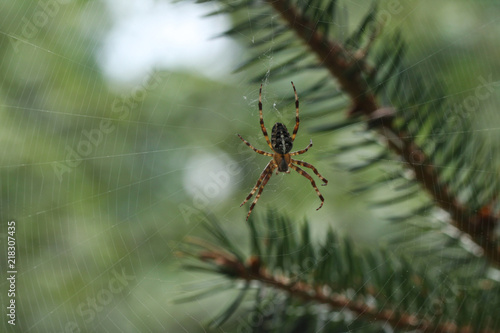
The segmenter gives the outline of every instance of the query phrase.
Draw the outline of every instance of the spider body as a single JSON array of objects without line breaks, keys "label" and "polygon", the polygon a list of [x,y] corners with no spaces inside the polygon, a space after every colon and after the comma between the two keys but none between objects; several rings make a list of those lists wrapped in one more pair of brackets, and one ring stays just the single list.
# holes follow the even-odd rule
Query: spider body
[{"label": "spider body", "polygon": [[318,210],[323,206],[324,200],[323,196],[319,191],[313,179],[308,173],[301,169],[298,165],[309,168],[323,181],[322,185],[326,185],[328,181],[322,176],[314,166],[303,161],[293,159],[292,156],[303,154],[312,146],[312,139],[306,148],[295,152],[291,152],[293,145],[299,126],[299,105],[298,96],[294,85],[292,81],[292,85],[295,95],[296,117],[296,123],[292,135],[290,135],[285,125],[278,122],[273,126],[270,140],[264,123],[262,111],[262,84],[259,91],[259,109],[261,129],[266,140],[273,153],[269,153],[254,147],[247,141],[238,134],[241,140],[254,151],[262,155],[272,157],[272,159],[267,165],[261,174],[256,184],[249,194],[240,206],[244,205],[254,194],[258,190],[257,194],[251,205],[246,219],[248,219],[262,192],[269,179],[276,168],[276,175],[280,172],[290,173],[290,169],[293,169],[310,181],[321,201],[321,205],[316,209]]},{"label": "spider body", "polygon": [[291,173],[288,166],[291,162],[291,158],[289,153],[293,146],[293,142],[289,133],[285,125],[281,123],[277,123],[273,126],[271,138],[271,142],[272,148],[275,153],[273,158],[277,166],[277,170],[276,175],[278,172],[282,172]]}]

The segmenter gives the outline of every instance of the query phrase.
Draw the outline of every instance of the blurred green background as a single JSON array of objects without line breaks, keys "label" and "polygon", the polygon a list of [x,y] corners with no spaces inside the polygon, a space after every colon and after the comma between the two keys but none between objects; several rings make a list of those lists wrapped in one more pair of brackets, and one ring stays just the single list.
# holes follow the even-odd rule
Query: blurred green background
[{"label": "blurred green background", "polygon": [[[219,306],[230,299],[220,296],[177,305],[171,301],[191,290],[191,283],[208,283],[215,278],[182,270],[175,254],[184,236],[205,236],[200,224],[202,212],[212,212],[238,243],[246,240],[245,218],[248,207],[239,207],[269,159],[254,153],[237,138],[237,132],[260,149],[267,149],[258,124],[258,84],[247,83],[252,73],[231,73],[232,68],[250,56],[241,43],[208,39],[230,27],[231,18],[205,19],[200,16],[217,8],[189,3],[172,4],[165,1],[23,1],[0,2],[0,119],[1,249],[2,277],[0,295],[3,309],[8,304],[6,275],[7,221],[16,221],[16,302],[17,326],[8,325],[2,312],[2,329],[14,332],[204,332],[203,322],[218,312]],[[333,148],[356,138],[363,127],[355,128],[349,135],[309,134],[308,96],[301,94],[301,82],[292,78],[274,82],[272,72],[264,79],[264,118],[269,129],[276,120],[293,127],[294,104],[282,101],[294,94],[289,81],[294,79],[301,102],[301,125],[295,148],[304,148],[312,137],[315,146],[302,158],[311,163],[329,180],[328,186],[320,188],[326,200],[323,209],[315,211],[320,202],[307,180],[295,174],[273,176],[252,214],[257,217],[271,207],[300,220],[308,219],[318,235],[329,225],[362,243],[381,243],[383,218],[367,208],[368,196],[350,193],[359,181],[373,177],[373,172],[360,175],[350,174],[341,167],[343,161],[334,157]],[[499,7],[495,2],[443,1],[400,2],[402,10],[388,20],[385,32],[401,30],[409,45],[408,62],[443,84],[459,100],[474,92],[480,76],[498,78]],[[474,119],[478,133],[497,146],[497,93],[484,103]],[[353,27],[369,7],[368,3],[343,1],[348,17],[339,22],[339,37]],[[262,68],[271,68],[274,60],[271,50],[260,58]],[[210,37],[202,34],[203,24],[213,25]],[[380,8],[389,10],[395,1],[380,1]]]}]

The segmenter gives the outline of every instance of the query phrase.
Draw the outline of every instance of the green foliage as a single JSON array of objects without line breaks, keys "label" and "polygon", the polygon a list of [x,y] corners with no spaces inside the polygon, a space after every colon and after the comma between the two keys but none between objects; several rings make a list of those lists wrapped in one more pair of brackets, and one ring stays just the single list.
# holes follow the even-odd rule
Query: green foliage
[{"label": "green foliage", "polygon": [[[488,278],[492,265],[499,264],[498,243],[494,231],[500,206],[496,202],[498,158],[486,167],[483,161],[491,159],[492,152],[474,132],[470,110],[456,109],[457,101],[448,96],[445,88],[431,76],[422,74],[404,61],[408,48],[399,30],[383,35],[384,24],[374,4],[345,38],[336,29],[340,10],[337,1],[266,1],[262,3],[246,0],[228,2],[217,1],[222,8],[213,14],[229,13],[234,19],[234,25],[224,34],[242,40],[250,51],[248,58],[236,70],[254,73],[249,81],[259,82],[270,77],[276,80],[301,77],[306,84],[301,93],[307,94],[315,131],[333,135],[355,129],[364,134],[356,136],[352,142],[335,148],[333,152],[343,168],[354,174],[371,175],[378,170],[378,178],[368,177],[354,189],[354,193],[383,192],[384,196],[371,204],[372,209],[382,211],[390,225],[388,235],[393,253],[377,249],[363,250],[329,230],[324,243],[310,237],[307,224],[300,230],[294,229],[297,222],[271,212],[267,217],[266,230],[260,231],[250,223],[250,242],[254,256],[243,260],[227,242],[223,248],[231,252],[239,261],[217,260],[217,256],[200,256],[228,278],[245,281],[242,293],[248,289],[248,281],[258,281],[253,312],[259,314],[270,300],[276,300],[274,310],[269,312],[252,329],[256,332],[310,331],[383,330],[382,326],[367,324],[372,321],[384,322],[399,330],[417,330],[449,333],[457,328],[474,327],[473,331],[497,329],[494,306],[482,311],[477,306],[486,296],[491,304],[499,304],[498,283]],[[349,305],[342,306],[321,294],[326,287],[328,296],[341,294]],[[241,293],[222,316],[225,321],[241,302]],[[272,66],[260,68],[263,58],[272,58]],[[282,285],[273,277],[283,277]],[[363,160],[355,155],[364,151]],[[347,118],[339,115],[347,109]],[[367,308],[355,308],[361,303]]]},{"label": "green foliage", "polygon": [[[301,225],[285,216],[269,211],[267,215],[257,223],[251,218],[248,225],[250,250],[242,257],[242,250],[231,244],[221,227],[213,218],[206,226],[211,231],[213,244],[207,241],[191,240],[191,246],[185,247],[184,252],[195,258],[201,258],[203,263],[196,261],[186,267],[225,276],[239,292],[232,302],[212,320],[211,325],[216,326],[223,323],[244,303],[244,299],[253,299],[252,312],[238,321],[237,329],[258,332],[343,332],[347,328],[352,330],[359,329],[365,332],[383,332],[384,325],[390,325],[398,331],[422,330],[436,332],[447,332],[446,327],[471,325],[480,329],[496,327],[499,287],[496,282],[488,279],[479,279],[467,285],[460,284],[458,276],[444,279],[441,274],[435,274],[424,265],[418,265],[396,253],[375,248],[367,248],[338,235],[329,228],[321,240],[312,239],[307,221]],[[211,295],[214,289],[209,289],[187,296],[183,301],[189,301]],[[478,301],[488,299],[488,307],[478,306]],[[217,291],[225,290],[228,285],[223,285]]]}]

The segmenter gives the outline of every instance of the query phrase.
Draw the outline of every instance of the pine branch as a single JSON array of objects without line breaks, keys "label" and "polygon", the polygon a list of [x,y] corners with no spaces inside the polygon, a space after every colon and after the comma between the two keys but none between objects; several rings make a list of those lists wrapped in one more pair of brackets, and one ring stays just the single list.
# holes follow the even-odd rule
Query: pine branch
[{"label": "pine branch", "polygon": [[[245,264],[222,252],[213,252],[207,251],[199,254],[199,259],[202,261],[215,263],[221,271],[227,271],[232,273],[232,278],[239,279],[250,282],[256,281],[274,288],[287,292],[293,297],[298,298],[306,302],[311,301],[320,304],[324,304],[329,306],[334,310],[350,310],[359,318],[368,321],[379,321],[388,323],[394,328],[408,330],[417,330],[421,332],[444,333],[467,333],[478,332],[469,327],[457,328],[455,323],[447,322],[434,325],[431,321],[412,314],[402,312],[395,309],[379,309],[364,302],[360,301],[352,301],[341,293],[331,292],[325,292],[329,289],[327,285],[319,285],[315,286],[282,276],[272,274],[264,267],[260,266],[260,258],[256,257],[250,257]],[[495,332],[491,330],[483,330],[484,333]]]},{"label": "pine branch", "polygon": [[423,149],[414,140],[410,133],[400,130],[393,124],[394,115],[389,108],[378,105],[375,96],[366,82],[364,61],[369,50],[365,49],[354,54],[347,51],[341,43],[327,38],[317,29],[317,25],[288,1],[284,0],[268,0],[267,2],[278,12],[288,25],[316,55],[321,66],[325,67],[338,81],[341,87],[349,96],[352,104],[347,116],[354,117],[360,113],[364,114],[370,127],[376,129],[391,150],[401,157],[407,167],[413,171],[415,178],[432,197],[436,204],[449,213],[453,225],[471,237],[473,241],[483,249],[485,255],[491,263],[500,266],[500,247],[495,233],[495,229],[499,222],[497,215],[487,206],[478,211],[464,204],[448,190],[446,183],[442,181],[440,176],[429,157],[425,154]]},{"label": "pine branch", "polygon": [[[421,332],[448,333],[470,333],[474,332],[491,333],[500,331],[495,328],[496,306],[499,302],[497,289],[487,282],[480,288],[469,286],[467,290],[451,288],[438,277],[433,277],[415,267],[410,266],[405,260],[373,249],[366,253],[349,242],[339,239],[330,229],[325,240],[312,246],[307,223],[298,231],[295,222],[269,212],[265,230],[255,227],[253,220],[248,224],[251,252],[246,258],[234,255],[234,251],[202,240],[191,239],[187,242],[199,250],[184,252],[206,264],[205,270],[224,275],[229,279],[243,281],[245,286],[243,293],[248,291],[248,286],[258,282],[258,289],[270,288],[281,291],[304,304],[327,305],[331,312],[350,311],[358,322],[389,324],[398,331],[415,330]],[[220,323],[233,314],[243,299],[241,293],[220,318],[214,319],[213,323]],[[217,226],[216,241],[224,243],[225,234],[213,219],[210,227]],[[480,310],[470,299],[489,301],[489,306]],[[294,319],[286,318],[287,322]]]}]

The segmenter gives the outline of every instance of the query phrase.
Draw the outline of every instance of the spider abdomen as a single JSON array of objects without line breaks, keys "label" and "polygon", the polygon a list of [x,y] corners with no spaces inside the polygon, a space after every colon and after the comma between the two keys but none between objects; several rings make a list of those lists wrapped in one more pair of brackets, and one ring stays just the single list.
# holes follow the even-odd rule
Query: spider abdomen
[{"label": "spider abdomen", "polygon": [[272,129],[271,141],[272,147],[275,152],[279,154],[286,154],[290,152],[293,146],[293,142],[289,133],[285,125],[281,123],[276,123]]}]

